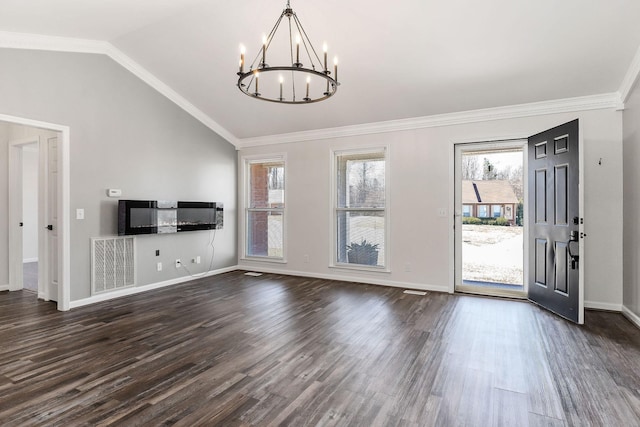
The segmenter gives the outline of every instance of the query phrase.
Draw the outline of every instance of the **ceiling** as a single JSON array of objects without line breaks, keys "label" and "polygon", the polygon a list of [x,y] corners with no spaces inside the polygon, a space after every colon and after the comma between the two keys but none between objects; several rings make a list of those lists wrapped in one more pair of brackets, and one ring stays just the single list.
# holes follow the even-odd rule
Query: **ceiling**
[{"label": "ceiling", "polygon": [[47,35],[106,41],[134,60],[238,139],[329,128],[616,92],[620,87],[640,44],[640,31],[636,31],[640,15],[639,0],[483,0],[406,0],[375,4],[369,0],[291,0],[291,5],[318,50],[326,40],[331,56],[338,55],[340,62],[339,78],[341,85],[336,95],[325,102],[303,105],[282,105],[257,101],[240,93],[236,86],[240,43],[246,45],[248,59],[259,52],[262,33],[268,33],[286,4],[286,0],[249,0],[239,1],[191,0],[0,0],[0,31]]}]

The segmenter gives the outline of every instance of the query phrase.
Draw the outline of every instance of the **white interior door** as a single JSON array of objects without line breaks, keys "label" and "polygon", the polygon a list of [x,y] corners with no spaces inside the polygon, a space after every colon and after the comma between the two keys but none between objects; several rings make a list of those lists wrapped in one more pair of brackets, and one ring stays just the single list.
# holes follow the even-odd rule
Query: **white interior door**
[{"label": "white interior door", "polygon": [[[15,184],[22,175],[17,173],[22,166],[19,145],[39,143],[38,196],[38,221],[39,225],[38,240],[38,295],[41,299],[58,301],[57,308],[62,311],[71,309],[70,292],[70,239],[69,235],[70,223],[69,201],[70,187],[70,136],[70,129],[66,126],[0,114],[0,120],[44,131],[22,141],[13,141],[9,143],[9,224],[8,229],[10,250],[9,255],[10,290],[16,290],[16,284],[22,281],[10,280],[22,275],[23,257],[20,250],[14,250],[21,245],[22,231],[19,227],[22,205],[16,202],[21,196],[22,187]],[[49,224],[53,230],[46,229]],[[25,136],[32,134],[28,131]]]},{"label": "white interior door", "polygon": [[39,257],[44,261],[40,267],[39,275],[42,279],[41,283],[44,288],[44,300],[58,301],[59,289],[59,258],[58,260],[59,236],[58,199],[58,181],[59,177],[58,162],[58,136],[46,138],[42,152],[45,154],[41,158],[45,165],[44,181],[42,187],[44,190],[45,208],[40,210],[44,217],[41,223],[45,225],[45,230],[43,242],[45,244],[40,245],[40,252]]}]

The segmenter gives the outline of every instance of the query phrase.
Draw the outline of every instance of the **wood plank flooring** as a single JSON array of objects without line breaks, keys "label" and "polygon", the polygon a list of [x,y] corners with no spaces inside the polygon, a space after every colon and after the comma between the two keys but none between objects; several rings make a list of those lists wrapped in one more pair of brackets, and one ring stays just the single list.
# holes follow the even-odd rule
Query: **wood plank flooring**
[{"label": "wood plank flooring", "polygon": [[304,426],[309,425],[338,426],[640,426],[640,331],[618,313],[586,312],[586,326],[575,326],[526,302],[433,293],[421,296],[403,294],[401,289],[277,275],[249,276],[234,272],[61,313],[50,303],[38,302],[29,292],[0,292],[0,425],[181,426]]}]

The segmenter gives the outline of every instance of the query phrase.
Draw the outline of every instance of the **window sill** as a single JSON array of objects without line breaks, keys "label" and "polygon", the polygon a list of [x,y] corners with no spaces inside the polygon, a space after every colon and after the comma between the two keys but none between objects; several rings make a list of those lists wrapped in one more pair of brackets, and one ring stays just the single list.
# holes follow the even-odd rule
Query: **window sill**
[{"label": "window sill", "polygon": [[242,257],[239,259],[240,261],[255,262],[275,263],[282,264],[286,264],[287,260],[283,258],[278,258],[258,257]]},{"label": "window sill", "polygon": [[358,264],[337,263],[339,264],[333,264],[329,265],[329,268],[345,270],[362,271],[377,273],[391,273],[390,269],[386,267],[369,266]]}]

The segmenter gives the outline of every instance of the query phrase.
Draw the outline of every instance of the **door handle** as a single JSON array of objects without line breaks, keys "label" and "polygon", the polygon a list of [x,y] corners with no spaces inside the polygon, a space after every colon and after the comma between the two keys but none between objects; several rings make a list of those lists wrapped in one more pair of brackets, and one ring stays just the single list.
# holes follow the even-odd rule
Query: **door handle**
[{"label": "door handle", "polygon": [[46,228],[48,230],[53,230],[53,225],[49,224],[51,225],[47,225]]},{"label": "door handle", "polygon": [[579,255],[574,255],[571,250],[571,244],[575,242],[579,242],[578,231],[574,230],[570,232],[570,237],[567,243],[568,253],[571,259],[571,269],[575,270],[578,262],[579,262]]}]

